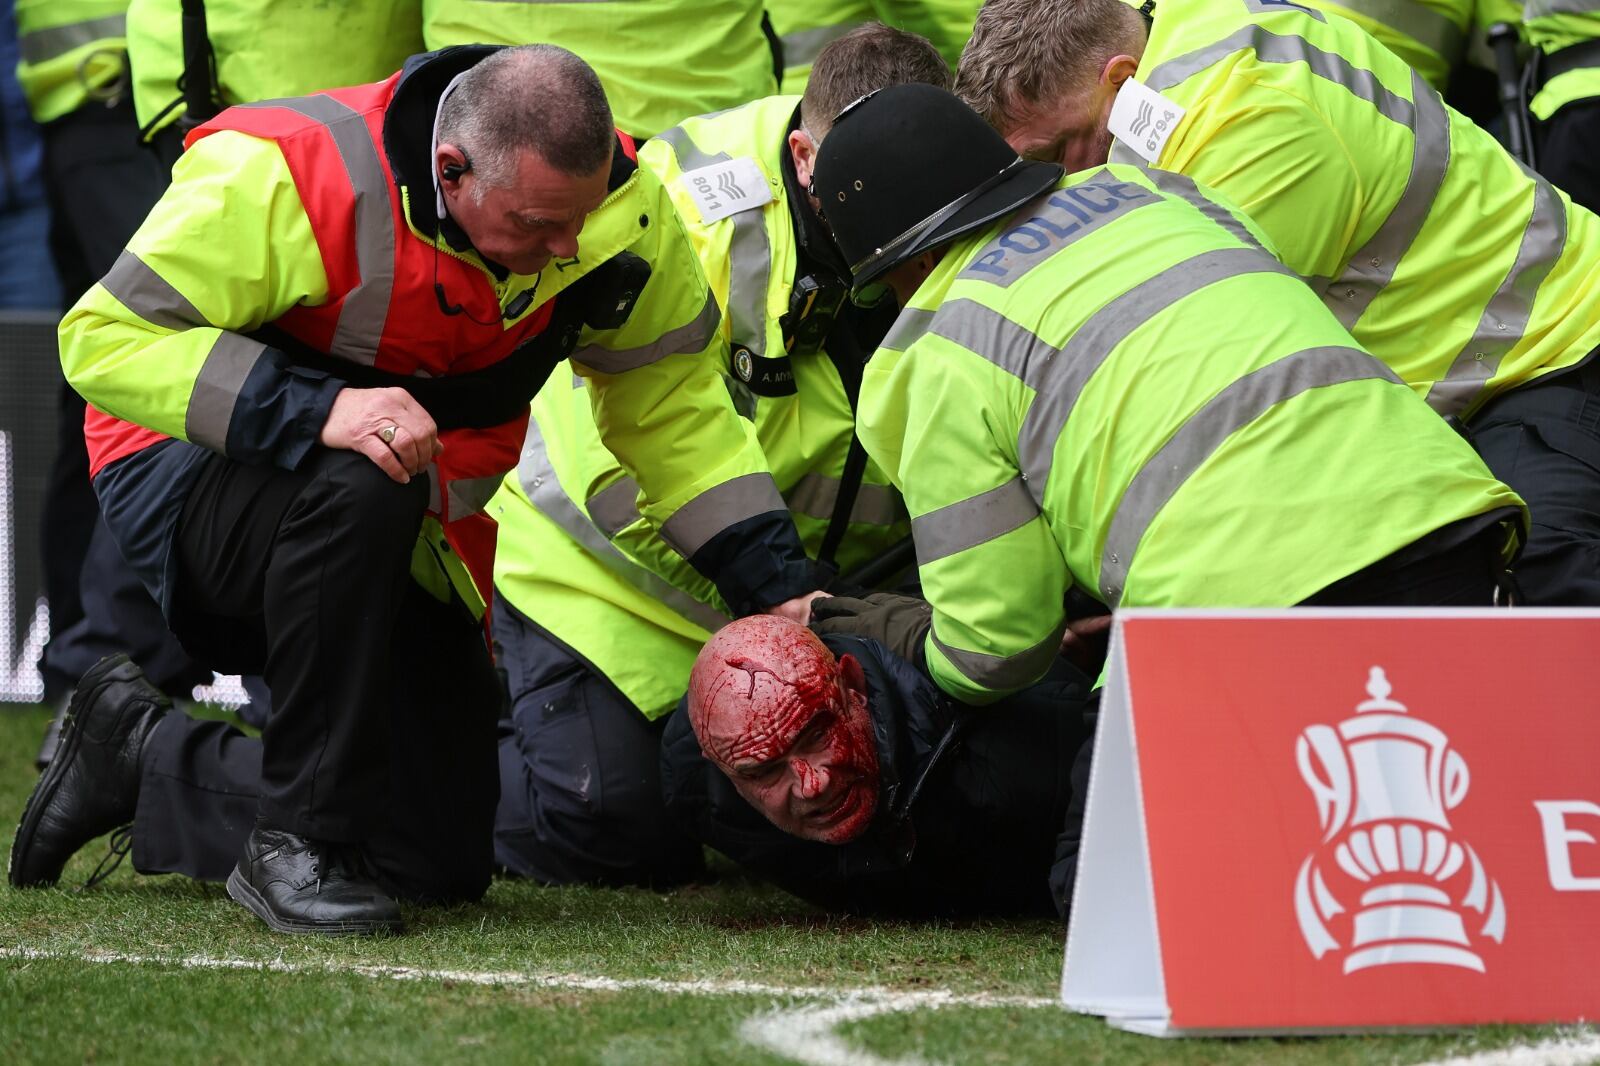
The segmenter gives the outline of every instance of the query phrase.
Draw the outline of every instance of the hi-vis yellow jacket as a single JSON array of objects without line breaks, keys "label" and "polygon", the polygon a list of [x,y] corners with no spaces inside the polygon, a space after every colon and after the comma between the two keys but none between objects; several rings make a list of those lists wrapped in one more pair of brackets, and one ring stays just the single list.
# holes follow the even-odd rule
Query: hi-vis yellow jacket
[{"label": "hi-vis yellow jacket", "polygon": [[[728,620],[727,608],[713,587],[639,517],[634,505],[637,488],[601,444],[582,382],[557,374],[543,389],[533,405],[533,420],[519,466],[490,505],[501,530],[494,585],[505,600],[596,667],[649,718],[671,711],[682,694],[695,656],[710,632]],[[785,352],[781,319],[787,312],[799,262],[794,215],[781,170],[787,130],[800,98],[781,95],[726,112],[688,120],[642,147],[640,163],[663,181],[692,238],[713,292],[727,313],[705,361],[726,371],[735,345],[759,364]],[[791,357],[795,389],[792,395],[756,395],[733,373],[726,384],[751,422],[770,470],[810,555],[818,552],[834,510],[854,428],[854,414],[837,370],[826,351]],[[905,509],[880,468],[868,462],[836,560],[846,572],[910,533]],[[699,168],[732,160],[749,160],[761,176],[767,201],[707,222],[692,192]]]},{"label": "hi-vis yellow jacket", "polygon": [[1475,0],[1305,0],[1305,6],[1345,17],[1356,23],[1417,71],[1436,89],[1442,92],[1446,89],[1451,71],[1463,58],[1473,23]]},{"label": "hi-vis yellow jacket", "polygon": [[[1531,44],[1549,54],[1600,37],[1600,0],[1526,0],[1524,8],[1524,33]],[[1600,64],[1567,71],[1547,80],[1538,90],[1530,103],[1530,109],[1539,119],[1548,119],[1563,106],[1576,101],[1600,96]]]},{"label": "hi-vis yellow jacket", "polygon": [[[448,269],[449,298],[492,322],[493,309],[524,308],[495,331],[514,330],[581,279],[623,252],[650,263],[649,279],[621,326],[584,327],[577,337],[571,367],[587,377],[602,438],[640,485],[641,510],[649,521],[689,530],[684,536],[708,542],[752,517],[783,508],[758,443],[704,354],[714,343],[719,312],[664,187],[647,169],[634,169],[587,220],[575,260],[552,264],[539,277],[495,276],[473,250],[454,248],[415,221],[432,210],[431,160],[388,155],[388,147],[409,145],[425,156],[439,88],[487,50],[459,49],[409,63],[378,126],[375,118],[324,94],[263,106],[327,127],[358,199],[350,241],[361,270],[356,288],[338,286],[345,307],[329,355],[398,372],[450,373],[453,363],[476,354],[455,349],[467,317],[442,311],[427,266],[435,249]],[[65,316],[60,329],[63,371],[93,407],[122,420],[226,453],[239,461],[290,467],[316,443],[329,398],[319,383],[262,341],[244,336],[301,308],[323,306],[335,292],[329,275],[346,271],[341,257],[325,258],[286,153],[275,140],[226,129],[196,141],[175,166],[173,184],[132,240],[116,267]],[[426,527],[412,572],[430,591],[447,598],[451,584],[475,607],[458,556],[439,550],[438,523]],[[494,489],[459,499],[441,491],[441,521],[480,509]],[[804,560],[797,541],[783,542],[759,549]],[[503,475],[516,459],[516,439],[503,466],[474,476]],[[405,104],[409,85],[422,97]]]},{"label": "hi-vis yellow jacket", "polygon": [[[286,97],[381,80],[401,67],[409,56],[424,51],[418,0],[365,0],[332,4],[326,0],[205,0],[208,37],[216,62],[216,89],[223,106]],[[177,0],[132,0],[127,5],[127,47],[132,70],[135,113],[146,136],[165,128],[185,113],[184,100],[178,82],[185,72],[181,15]]]},{"label": "hi-vis yellow jacket", "polygon": [[127,74],[126,15],[129,0],[16,0],[15,13],[21,60],[16,72],[35,122],[46,123],[73,111],[90,101],[121,92]]},{"label": "hi-vis yellow jacket", "polygon": [[982,0],[769,0],[767,7],[782,46],[785,67],[781,91],[786,94],[803,94],[814,60],[828,44],[861,25],[875,20],[928,38],[953,69],[970,36]]},{"label": "hi-vis yellow jacket", "polygon": [[866,369],[860,411],[861,437],[904,494],[912,519],[923,592],[935,610],[925,658],[935,682],[962,702],[983,703],[1037,681],[1056,658],[1064,626],[1063,596],[1073,586],[1113,607],[1280,607],[1293,605],[1455,520],[1497,512],[1526,521],[1517,496],[1492,477],[1469,445],[1353,339],[1263,244],[1259,232],[1179,174],[1114,165],[1073,175],[1002,221],[952,245],[906,307]]},{"label": "hi-vis yellow jacket", "polygon": [[1231,199],[1268,233],[1289,268],[1304,278],[1363,346],[1391,367],[1441,414],[1468,417],[1494,395],[1582,359],[1600,343],[1600,220],[1512,158],[1489,134],[1446,106],[1418,73],[1349,22],[1281,0],[1162,0],[1135,78],[1168,101],[1143,137],[1122,133],[1112,151],[1112,161],[1136,161],[1147,150],[1158,168],[1181,173]]},{"label": "hi-vis yellow jacket", "polygon": [[421,0],[427,48],[470,43],[507,44],[549,43],[564,47],[584,58],[596,71],[606,90],[617,126],[635,137],[648,137],[689,116],[736,106],[776,90],[775,58],[763,25],[763,4],[758,0],[546,0],[511,2],[501,0]]}]

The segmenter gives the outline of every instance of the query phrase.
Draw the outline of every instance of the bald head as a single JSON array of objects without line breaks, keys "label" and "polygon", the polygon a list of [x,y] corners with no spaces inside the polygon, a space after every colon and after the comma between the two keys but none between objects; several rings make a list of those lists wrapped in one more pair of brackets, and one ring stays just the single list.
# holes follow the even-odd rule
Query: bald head
[{"label": "bald head", "polygon": [[726,625],[700,652],[690,676],[687,712],[703,753],[729,777],[738,792],[779,828],[796,836],[840,844],[858,836],[869,826],[877,804],[879,762],[860,664],[849,654],[836,659],[816,635],[796,623],[774,616],[751,616]]}]

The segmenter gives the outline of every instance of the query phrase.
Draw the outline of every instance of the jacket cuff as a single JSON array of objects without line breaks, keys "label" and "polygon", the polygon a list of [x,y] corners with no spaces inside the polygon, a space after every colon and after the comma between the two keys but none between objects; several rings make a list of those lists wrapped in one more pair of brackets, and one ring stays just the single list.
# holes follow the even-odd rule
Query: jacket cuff
[{"label": "jacket cuff", "polygon": [[787,510],[765,512],[742,520],[715,534],[688,559],[693,567],[712,581],[736,617],[753,614],[815,589],[815,574]]}]

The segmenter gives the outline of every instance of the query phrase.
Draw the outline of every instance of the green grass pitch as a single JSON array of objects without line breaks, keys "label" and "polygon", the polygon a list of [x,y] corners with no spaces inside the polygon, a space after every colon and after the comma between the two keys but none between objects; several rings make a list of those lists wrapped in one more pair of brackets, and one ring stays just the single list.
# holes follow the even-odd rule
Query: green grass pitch
[{"label": "green grass pitch", "polygon": [[[1594,1034],[1502,1027],[1424,1036],[1175,1042],[1132,1036],[1054,1006],[1062,948],[1059,928],[1046,922],[892,923],[829,918],[724,866],[713,883],[662,895],[641,891],[545,889],[517,881],[497,881],[482,904],[445,911],[412,910],[408,935],[381,939],[298,939],[273,936],[215,887],[174,877],[142,878],[125,868],[97,890],[0,891],[0,1061],[4,1063],[596,1063],[867,1063],[1422,1063],[1481,1056],[1500,1048],[1504,1064],[1587,1061],[1582,1052],[1513,1050],[1565,1037],[1589,1044]],[[30,762],[47,714],[42,708],[0,708],[0,846],[7,850],[34,774]],[[97,842],[70,864],[62,885],[79,886],[104,850]]]}]

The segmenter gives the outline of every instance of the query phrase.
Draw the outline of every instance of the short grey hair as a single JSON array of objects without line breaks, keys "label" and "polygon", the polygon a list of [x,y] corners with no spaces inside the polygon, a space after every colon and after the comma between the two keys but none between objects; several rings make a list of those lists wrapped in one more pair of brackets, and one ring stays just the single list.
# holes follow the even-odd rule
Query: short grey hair
[{"label": "short grey hair", "polygon": [[609,163],[615,139],[612,114],[602,86],[595,72],[577,55],[553,45],[537,44],[499,49],[472,67],[444,101],[439,118],[439,143],[452,143],[466,154],[479,181],[477,197],[489,188],[504,188],[515,182],[518,153],[531,149],[559,172],[586,177]]},{"label": "short grey hair", "polygon": [[1067,93],[1090,87],[1107,61],[1119,54],[1139,55],[1146,34],[1142,15],[1122,0],[987,0],[978,14],[972,35],[960,56],[955,83],[955,94],[1003,133],[1018,122],[1020,113],[1055,101]]}]

